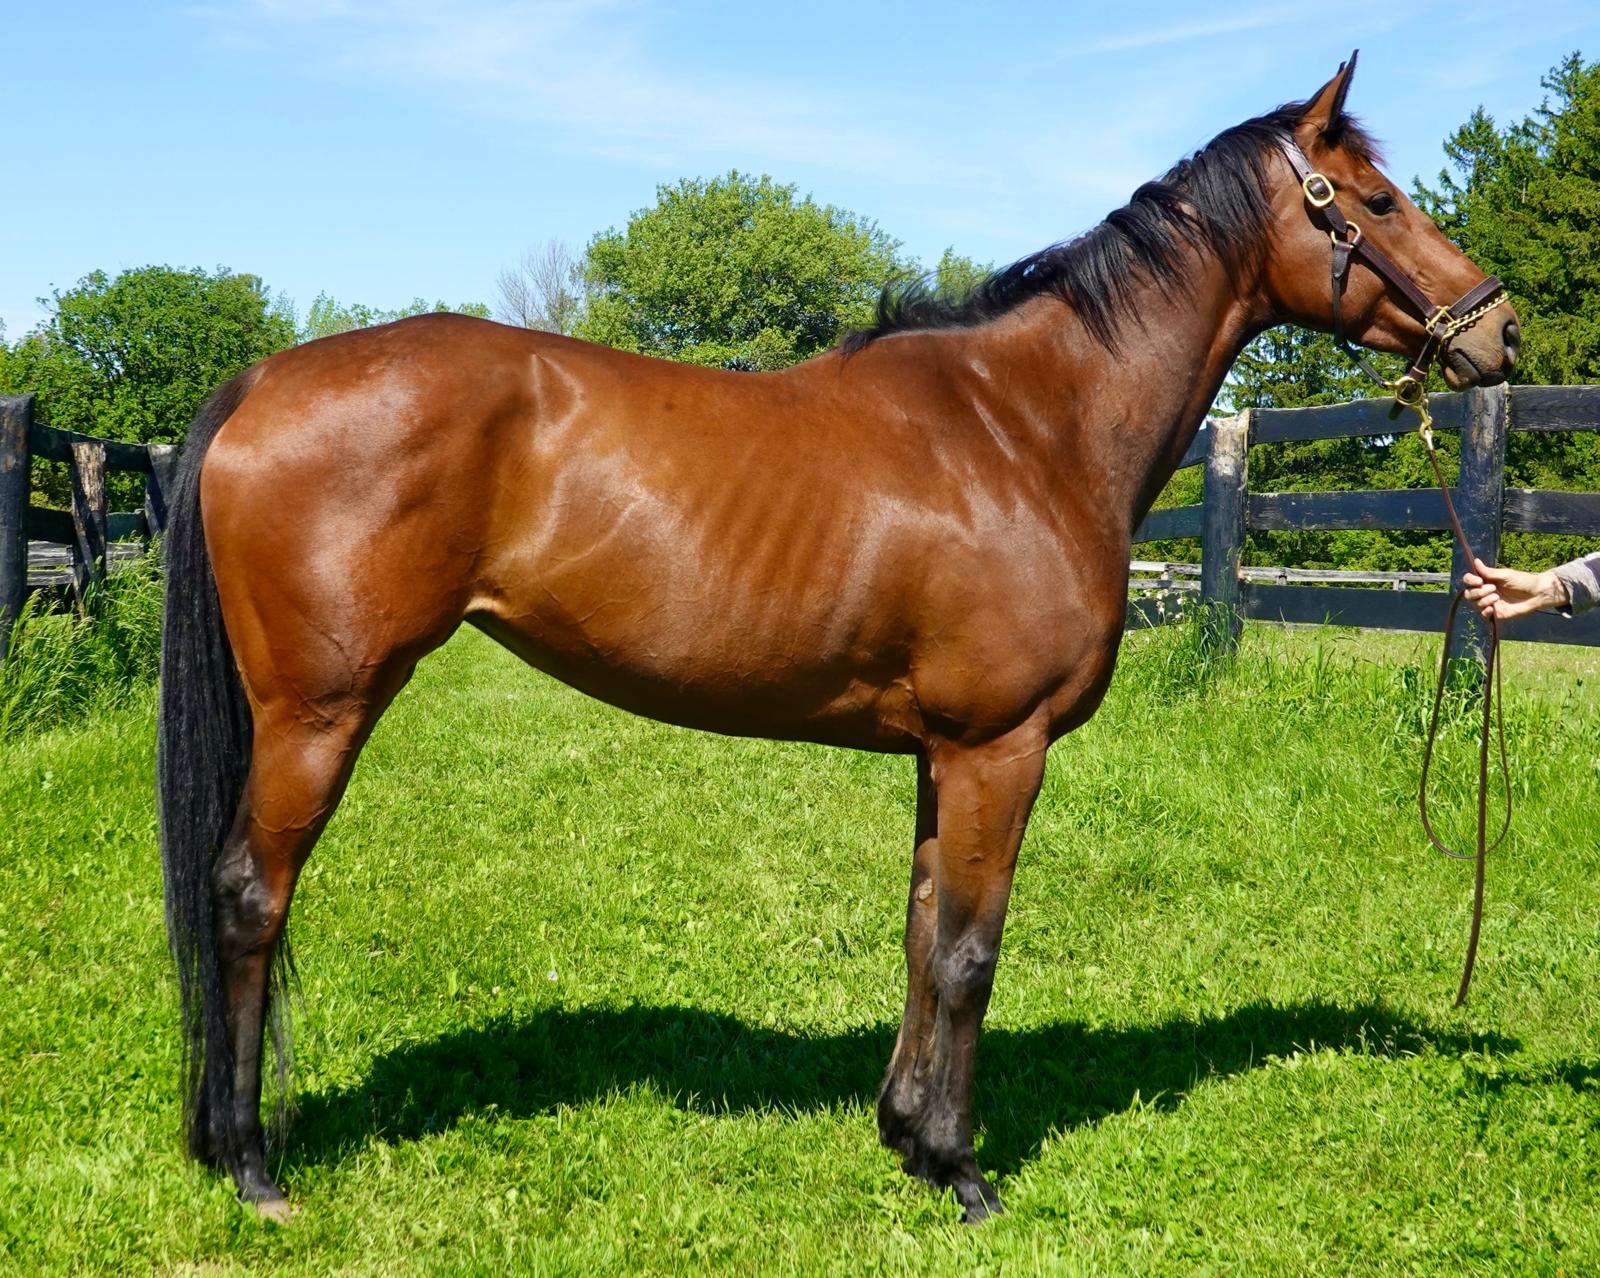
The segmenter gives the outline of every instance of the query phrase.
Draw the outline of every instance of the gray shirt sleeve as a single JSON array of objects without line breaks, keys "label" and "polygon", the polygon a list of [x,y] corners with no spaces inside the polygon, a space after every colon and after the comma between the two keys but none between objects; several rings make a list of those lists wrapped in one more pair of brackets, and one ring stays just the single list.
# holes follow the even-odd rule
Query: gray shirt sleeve
[{"label": "gray shirt sleeve", "polygon": [[1600,553],[1596,553],[1554,568],[1555,575],[1565,586],[1568,592],[1570,612],[1574,614],[1585,611],[1600,602]]}]

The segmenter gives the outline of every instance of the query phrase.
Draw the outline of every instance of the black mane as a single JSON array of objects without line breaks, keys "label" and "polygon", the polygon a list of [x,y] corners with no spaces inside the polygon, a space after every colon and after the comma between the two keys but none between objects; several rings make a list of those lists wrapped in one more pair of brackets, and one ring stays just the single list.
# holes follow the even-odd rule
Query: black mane
[{"label": "black mane", "polygon": [[[1131,312],[1137,279],[1147,278],[1168,294],[1182,293],[1190,285],[1183,266],[1185,249],[1210,251],[1232,275],[1255,261],[1262,250],[1270,208],[1268,160],[1305,114],[1307,103],[1292,103],[1228,129],[1156,180],[1143,184],[1126,204],[1081,237],[1045,248],[989,275],[959,299],[940,296],[926,279],[890,282],[880,294],[875,324],[844,336],[839,347],[848,355],[879,338],[899,332],[976,326],[991,321],[1038,295],[1051,293],[1073,309],[1096,341],[1115,351],[1123,319]],[[1378,145],[1352,118],[1342,115],[1326,139],[1376,163]]]}]

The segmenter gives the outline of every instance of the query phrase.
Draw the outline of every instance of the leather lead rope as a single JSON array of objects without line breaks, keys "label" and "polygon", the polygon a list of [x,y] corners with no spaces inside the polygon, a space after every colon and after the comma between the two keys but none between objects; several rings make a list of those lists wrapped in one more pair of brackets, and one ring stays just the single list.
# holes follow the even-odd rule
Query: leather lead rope
[{"label": "leather lead rope", "polygon": [[[1330,275],[1333,335],[1340,350],[1370,379],[1395,396],[1391,418],[1407,407],[1418,413],[1421,437],[1442,496],[1452,532],[1467,564],[1475,560],[1435,453],[1425,385],[1430,365],[1441,356],[1453,337],[1508,300],[1498,277],[1487,276],[1449,307],[1435,305],[1391,259],[1367,240],[1358,224],[1347,219],[1336,203],[1333,182],[1314,169],[1294,138],[1284,134],[1280,147],[1301,184],[1309,208],[1326,222],[1331,244]],[[1475,861],[1474,901],[1470,934],[1455,1006],[1464,1004],[1475,965],[1483,912],[1486,856],[1503,842],[1511,823],[1512,799],[1504,731],[1498,620],[1489,617],[1490,634],[1485,653],[1482,726],[1479,747],[1476,841],[1475,853],[1456,852],[1439,839],[1428,816],[1427,788],[1450,663],[1450,643],[1464,590],[1456,591],[1447,612],[1439,676],[1434,695],[1419,784],[1419,816],[1431,845],[1449,858]],[[1394,288],[1423,321],[1424,344],[1404,376],[1388,380],[1346,339],[1342,316],[1342,297],[1350,264],[1356,257]],[[1487,838],[1487,805],[1490,732],[1497,732],[1504,797],[1504,821],[1492,844]]]},{"label": "leather lead rope", "polygon": [[[1485,651],[1482,720],[1479,747],[1475,853],[1454,851],[1437,836],[1428,814],[1428,783],[1450,663],[1450,643],[1465,590],[1457,590],[1452,597],[1445,620],[1443,650],[1432,704],[1418,790],[1419,816],[1432,847],[1449,858],[1475,861],[1473,913],[1464,964],[1454,1006],[1459,1007],[1465,1003],[1475,965],[1483,912],[1486,856],[1501,844],[1509,830],[1512,816],[1512,796],[1504,729],[1498,619],[1489,617],[1490,634]],[[1503,824],[1492,843],[1487,841],[1487,810],[1488,774],[1491,727],[1497,737],[1504,798]],[[1452,531],[1467,563],[1475,559],[1456,511],[1434,449],[1429,429],[1420,432],[1445,505]]]}]

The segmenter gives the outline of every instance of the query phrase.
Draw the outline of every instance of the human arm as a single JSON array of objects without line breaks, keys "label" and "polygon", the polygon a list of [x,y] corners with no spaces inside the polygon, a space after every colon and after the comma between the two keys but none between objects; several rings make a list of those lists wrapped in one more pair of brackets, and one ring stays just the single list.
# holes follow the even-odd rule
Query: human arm
[{"label": "human arm", "polygon": [[1537,573],[1486,565],[1480,560],[1474,559],[1474,570],[1464,574],[1466,599],[1485,616],[1506,620],[1542,609],[1557,608],[1580,612],[1600,602],[1600,554],[1596,554]]}]

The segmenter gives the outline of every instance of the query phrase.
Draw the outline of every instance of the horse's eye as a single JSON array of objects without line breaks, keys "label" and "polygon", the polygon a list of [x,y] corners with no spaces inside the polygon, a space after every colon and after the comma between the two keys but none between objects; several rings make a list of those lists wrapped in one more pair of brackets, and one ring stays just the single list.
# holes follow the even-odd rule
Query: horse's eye
[{"label": "horse's eye", "polygon": [[1370,197],[1366,202],[1368,209],[1376,215],[1385,215],[1395,212],[1397,205],[1393,197],[1388,191],[1379,191]]}]

